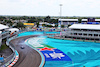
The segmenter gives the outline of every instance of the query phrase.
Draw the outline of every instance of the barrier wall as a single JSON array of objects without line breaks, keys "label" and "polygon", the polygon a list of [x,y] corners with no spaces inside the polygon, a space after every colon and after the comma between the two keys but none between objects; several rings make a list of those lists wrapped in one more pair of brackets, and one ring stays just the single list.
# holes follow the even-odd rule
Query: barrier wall
[{"label": "barrier wall", "polygon": [[92,40],[86,40],[78,39],[66,38],[62,37],[59,35],[55,37],[55,34],[54,36],[48,35],[48,38],[60,39],[67,40],[77,41],[90,42],[100,43],[100,41]]},{"label": "barrier wall", "polygon": [[[9,56],[10,57],[8,57],[4,59],[9,61],[3,62],[0,66],[1,67],[7,67],[8,66],[9,67],[11,64],[12,66],[12,64],[16,57],[17,56],[19,57],[17,50],[16,52],[14,45],[11,43],[10,42],[11,40],[16,38],[18,34],[29,31],[35,31],[35,29],[31,29],[27,30],[24,30],[19,32],[13,33],[16,34],[15,36],[11,37],[8,39],[7,39],[6,43],[8,47],[9,45],[9,48],[11,48],[13,52],[14,53]],[[44,59],[42,59],[42,63],[41,63],[40,67],[43,66],[45,60]],[[43,57],[40,52],[41,57],[44,58]],[[15,53],[17,52],[17,54]],[[41,31],[42,31],[42,30],[41,29]],[[55,33],[55,35],[56,35],[56,34]],[[16,60],[16,62],[17,62],[17,61]]]},{"label": "barrier wall", "polygon": [[3,61],[0,65],[0,67],[5,67],[9,66],[15,59],[17,55],[19,59],[19,54],[18,53],[15,49],[14,45],[10,43],[9,43],[12,39],[16,37],[17,35],[13,37],[12,37],[8,39],[7,38],[6,45],[9,46],[10,49],[12,49],[13,53],[9,56],[6,58],[4,58],[4,63]]},{"label": "barrier wall", "polygon": [[[25,32],[32,31],[33,31],[33,29],[29,30],[31,29],[27,30],[26,30],[14,33],[15,34],[17,35],[14,36],[9,38],[9,40],[8,38],[6,42],[7,46],[9,46],[15,54],[13,55],[12,59],[11,59],[6,63],[1,66],[2,67],[9,67],[14,66],[12,65],[16,63],[14,62],[12,61],[16,61],[16,62],[18,61],[14,59],[16,59],[16,56],[18,60],[19,56],[19,55],[17,51],[15,50],[14,45],[10,43],[11,40],[17,38],[18,34]],[[36,51],[41,55],[42,59],[41,63],[39,67],[43,67],[45,59],[44,58],[42,54],[37,50]],[[15,53],[17,52],[17,54]],[[10,55],[10,57],[11,57],[11,56]]]}]

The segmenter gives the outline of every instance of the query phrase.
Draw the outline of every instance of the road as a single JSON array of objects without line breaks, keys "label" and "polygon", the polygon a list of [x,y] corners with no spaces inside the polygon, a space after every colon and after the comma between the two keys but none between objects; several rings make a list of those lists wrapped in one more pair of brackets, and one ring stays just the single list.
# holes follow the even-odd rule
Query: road
[{"label": "road", "polygon": [[[19,59],[15,65],[12,67],[39,67],[39,66],[41,62],[41,57],[39,53],[35,50],[25,44],[25,40],[32,37],[38,37],[35,35],[31,35],[29,36],[25,36],[14,39],[9,42],[13,44],[14,44],[16,50],[18,51],[19,55]],[[25,48],[23,49],[19,48],[23,45]]]}]

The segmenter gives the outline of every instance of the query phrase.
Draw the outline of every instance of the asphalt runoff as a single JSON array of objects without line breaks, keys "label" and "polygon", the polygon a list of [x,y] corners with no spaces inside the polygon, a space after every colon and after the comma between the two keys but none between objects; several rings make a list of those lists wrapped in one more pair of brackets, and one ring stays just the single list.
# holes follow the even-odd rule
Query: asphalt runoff
[{"label": "asphalt runoff", "polygon": [[[32,37],[37,37],[37,35],[32,35],[28,36],[25,36],[14,39],[9,42],[12,43],[14,45],[16,50],[17,50],[19,54],[19,58],[17,62],[13,67],[39,67],[39,65],[40,65],[42,60],[40,59],[42,59],[39,53],[35,50],[25,44],[25,40]],[[24,46],[24,49],[21,49],[21,46]]]}]

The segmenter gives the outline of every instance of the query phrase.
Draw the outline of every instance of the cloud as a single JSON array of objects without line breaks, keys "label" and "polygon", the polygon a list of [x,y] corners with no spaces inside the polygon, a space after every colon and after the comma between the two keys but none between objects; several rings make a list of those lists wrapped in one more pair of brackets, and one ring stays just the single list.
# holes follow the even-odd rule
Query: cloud
[{"label": "cloud", "polygon": [[9,14],[14,15],[12,14],[17,15],[39,15],[37,16],[42,15],[46,15],[59,16],[60,7],[59,4],[63,4],[62,9],[62,15],[65,16],[70,16],[77,15],[75,16],[79,15],[81,16],[83,15],[88,16],[88,15],[92,16],[94,15],[98,16],[97,15],[99,16],[100,6],[99,8],[100,1],[98,0],[0,0],[0,6],[1,10],[0,8],[1,14],[0,12],[1,16],[3,13],[3,15],[7,14],[11,15]]}]

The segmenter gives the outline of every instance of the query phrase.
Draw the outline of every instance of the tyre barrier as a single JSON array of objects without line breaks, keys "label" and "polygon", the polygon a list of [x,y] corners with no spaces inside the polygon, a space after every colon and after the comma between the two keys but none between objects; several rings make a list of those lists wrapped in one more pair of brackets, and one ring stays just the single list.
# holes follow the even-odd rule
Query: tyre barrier
[{"label": "tyre barrier", "polygon": [[6,67],[11,67],[18,61],[19,57],[19,55],[17,51],[15,49],[15,53],[16,55],[14,59],[11,64],[10,64]]},{"label": "tyre barrier", "polygon": [[[18,52],[15,49],[13,44],[9,43],[13,39],[18,36],[16,35],[8,39],[7,39],[6,44],[7,46],[9,46],[9,47],[14,52],[9,56],[7,58],[4,59],[4,62],[1,65],[0,67],[12,67],[17,61],[19,57],[19,55]],[[8,59],[9,59],[9,60]],[[8,60],[8,61],[7,60]],[[6,61],[6,62],[5,62]]]},{"label": "tyre barrier", "polygon": [[19,55],[17,51],[15,49],[15,54],[13,58],[5,64],[1,66],[0,67],[11,67],[18,61]]}]

